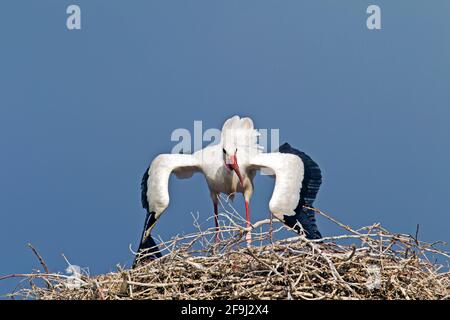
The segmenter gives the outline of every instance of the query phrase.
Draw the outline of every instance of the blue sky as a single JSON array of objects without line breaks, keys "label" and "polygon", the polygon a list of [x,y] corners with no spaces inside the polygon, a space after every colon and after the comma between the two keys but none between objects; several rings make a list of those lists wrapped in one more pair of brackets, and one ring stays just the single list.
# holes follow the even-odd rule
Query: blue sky
[{"label": "blue sky", "polygon": [[[31,242],[40,251],[52,271],[64,271],[66,265],[61,252],[74,264],[89,268],[91,274],[113,271],[116,264],[131,264],[129,245],[137,246],[145,214],[141,208],[139,184],[143,172],[155,154],[170,151],[174,144],[169,137],[175,128],[193,129],[193,120],[202,120],[204,128],[220,128],[225,119],[234,114],[252,117],[259,128],[279,128],[281,139],[306,152],[318,162],[323,172],[324,180],[316,205],[347,224],[357,227],[379,222],[395,232],[414,233],[418,223],[422,240],[449,240],[450,158],[450,25],[448,1],[368,1],[227,0],[157,1],[141,0],[51,1],[3,0],[0,5],[0,275],[27,272],[40,266],[25,244]],[[166,239],[175,234],[193,231],[191,212],[198,212],[205,226],[213,225],[212,206],[204,179],[198,175],[189,180],[171,179],[171,204],[154,231]],[[257,177],[255,194],[251,204],[253,221],[267,217],[272,183],[267,177]],[[380,5],[382,13],[382,30],[370,31],[366,28],[366,9],[369,4]],[[82,9],[82,30],[66,30],[66,7],[77,3]],[[319,217],[319,228],[325,236],[339,230]],[[18,281],[0,282],[0,295],[10,291]],[[238,197],[234,206],[243,211],[243,201]]]}]

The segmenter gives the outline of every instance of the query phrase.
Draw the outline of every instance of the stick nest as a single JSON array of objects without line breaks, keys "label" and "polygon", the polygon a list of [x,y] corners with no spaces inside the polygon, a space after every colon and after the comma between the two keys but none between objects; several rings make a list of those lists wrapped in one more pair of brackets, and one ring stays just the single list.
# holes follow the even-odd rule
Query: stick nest
[{"label": "stick nest", "polygon": [[[119,299],[325,299],[450,299],[450,287],[448,263],[449,253],[436,248],[440,242],[430,244],[418,240],[417,235],[393,234],[378,224],[355,230],[339,222],[323,212],[313,209],[319,214],[339,225],[344,231],[342,235],[324,238],[319,241],[308,240],[301,234],[294,237],[273,242],[271,237],[287,227],[273,224],[269,219],[255,223],[251,229],[245,227],[245,221],[234,211],[227,211],[221,214],[221,242],[215,243],[215,229],[202,230],[196,218],[193,224],[199,229],[196,233],[175,237],[158,245],[164,255],[161,259],[144,262],[132,270],[117,266],[117,272],[93,276],[69,268],[72,274],[50,273],[42,257],[32,247],[46,273],[37,272],[29,274],[11,275],[2,278],[23,277],[29,284],[12,293],[11,297],[38,299],[98,299],[102,300]],[[253,242],[251,246],[247,246],[246,235],[251,232]]]}]

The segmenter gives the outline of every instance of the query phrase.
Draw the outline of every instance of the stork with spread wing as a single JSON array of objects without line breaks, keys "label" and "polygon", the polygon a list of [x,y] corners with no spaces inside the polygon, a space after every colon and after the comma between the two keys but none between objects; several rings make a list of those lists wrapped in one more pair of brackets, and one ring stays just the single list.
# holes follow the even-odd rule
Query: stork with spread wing
[{"label": "stork with spread wing", "polygon": [[[270,153],[263,153],[257,142],[257,133],[251,119],[234,116],[225,122],[222,129],[220,142],[215,145],[209,146],[190,155],[180,154],[161,154],[156,157],[144,175],[142,181],[142,203],[147,212],[145,224],[138,252],[145,249],[151,252],[154,259],[161,256],[155,243],[150,234],[156,222],[169,205],[169,176],[173,173],[179,178],[188,178],[197,172],[204,173],[214,207],[215,225],[219,231],[218,216],[218,198],[221,193],[232,196],[236,193],[242,193],[245,200],[246,221],[247,227],[251,227],[249,203],[254,190],[253,180],[258,170],[264,170],[275,177],[275,185],[269,205],[270,212],[278,219],[298,232],[304,230],[307,238],[317,239],[322,237],[317,228],[313,211],[304,207],[312,207],[321,183],[321,172],[318,166],[310,157],[286,143],[280,147],[278,152]],[[247,241],[251,242],[251,234],[247,233]],[[215,241],[220,241],[218,232]]]}]

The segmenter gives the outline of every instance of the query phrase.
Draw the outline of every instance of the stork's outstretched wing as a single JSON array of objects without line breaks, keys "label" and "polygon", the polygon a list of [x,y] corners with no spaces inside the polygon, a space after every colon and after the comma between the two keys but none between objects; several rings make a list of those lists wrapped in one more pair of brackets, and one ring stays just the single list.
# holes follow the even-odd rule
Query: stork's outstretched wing
[{"label": "stork's outstretched wing", "polygon": [[295,215],[295,209],[297,208],[300,198],[300,194],[303,178],[304,170],[302,161],[298,156],[291,154],[285,154],[276,152],[278,153],[263,153],[253,156],[250,160],[249,170],[255,170],[268,169],[275,177],[275,184],[272,196],[269,205],[270,211],[279,219],[283,221],[285,215],[291,216]]},{"label": "stork's outstretched wing", "polygon": [[155,218],[158,219],[162,212],[166,209],[169,204],[169,194],[168,187],[170,174],[175,173],[178,178],[189,178],[196,172],[200,171],[200,165],[197,159],[193,155],[175,154],[161,154],[156,157],[151,164],[148,170],[144,176],[141,185],[142,189],[141,198],[143,206],[149,212],[155,212]]},{"label": "stork's outstretched wing", "polygon": [[276,217],[295,230],[299,232],[303,229],[308,239],[317,239],[322,238],[316,223],[314,211],[303,206],[312,207],[322,181],[321,171],[318,165],[309,156],[286,143],[279,148],[279,153],[260,154],[251,159],[252,169],[262,169],[266,168],[273,171],[276,180],[272,197],[269,204],[270,210]]},{"label": "stork's outstretched wing", "polygon": [[[171,154],[163,154],[156,157],[144,174],[141,183],[141,199],[143,208],[145,208],[147,212],[145,223],[138,251],[146,250],[152,254],[148,257],[152,259],[160,257],[161,255],[157,246],[150,233],[156,221],[169,204],[169,194],[168,187],[170,174],[175,173],[178,178],[189,178],[196,172],[200,171],[200,167],[197,159],[193,155]],[[138,263],[140,257],[136,257],[133,267]]]},{"label": "stork's outstretched wing", "polygon": [[322,182],[322,176],[321,171],[317,163],[313,160],[308,155],[301,151],[292,147],[288,143],[284,143],[279,149],[280,153],[292,154],[298,156],[302,160],[304,168],[304,178],[302,182],[302,190],[301,188],[299,207],[304,205],[312,207]]},{"label": "stork's outstretched wing", "polygon": [[300,200],[296,209],[295,210],[296,214],[293,216],[285,216],[284,220],[287,225],[299,232],[301,231],[297,223],[299,223],[305,232],[306,237],[309,239],[320,239],[322,236],[318,229],[315,217],[315,213],[313,210],[305,208],[304,206],[309,207],[313,207],[313,203],[316,197],[322,182],[322,176],[321,171],[317,163],[313,160],[305,153],[292,147],[287,143],[286,143],[279,147],[279,152],[282,153],[292,154],[297,156],[302,160],[304,168],[304,177],[302,184],[300,195]]}]

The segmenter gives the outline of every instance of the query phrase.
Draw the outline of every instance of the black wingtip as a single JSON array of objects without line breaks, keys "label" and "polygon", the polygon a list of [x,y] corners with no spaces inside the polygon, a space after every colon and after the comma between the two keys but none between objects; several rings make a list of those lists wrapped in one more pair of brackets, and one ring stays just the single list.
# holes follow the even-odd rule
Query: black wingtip
[{"label": "black wingtip", "polygon": [[148,185],[149,173],[148,175],[149,168],[148,166],[141,180],[141,199],[142,207],[148,211],[149,209],[149,205],[147,197]]},{"label": "black wingtip", "polygon": [[282,153],[287,153],[286,151],[290,149],[291,149],[291,147],[289,143],[285,142],[284,144],[279,147],[278,151]]},{"label": "black wingtip", "polygon": [[311,159],[308,155],[301,151],[291,147],[288,143],[285,143],[279,147],[279,152],[297,155],[302,160],[304,167],[304,177],[300,194],[300,200],[295,210],[296,214],[293,216],[284,216],[285,223],[292,228],[296,229],[297,232],[300,232],[299,228],[295,226],[298,221],[304,229],[307,239],[320,239],[322,236],[319,231],[316,223],[314,211],[303,207],[305,206],[312,207],[317,195],[322,182],[322,176],[321,171],[317,163]]},{"label": "black wingtip", "polygon": [[153,260],[162,257],[162,255],[156,243],[150,234],[146,237],[144,236],[150,228],[155,224],[156,220],[154,212],[148,212],[146,218],[138,250],[134,260],[132,268],[135,268],[138,264]]},{"label": "black wingtip", "polygon": [[[318,229],[315,217],[315,214],[313,210],[305,208],[300,209],[296,209],[296,215],[292,216],[284,216],[285,224],[294,229],[298,233],[300,233],[302,228],[305,233],[305,237],[310,240],[322,239],[322,235]],[[301,227],[297,224],[297,222],[300,223]]]},{"label": "black wingtip", "polygon": [[134,260],[132,268],[135,268],[137,265],[145,263],[162,257],[162,255],[156,243],[153,238],[149,235],[144,242],[141,243],[137,253]]}]

